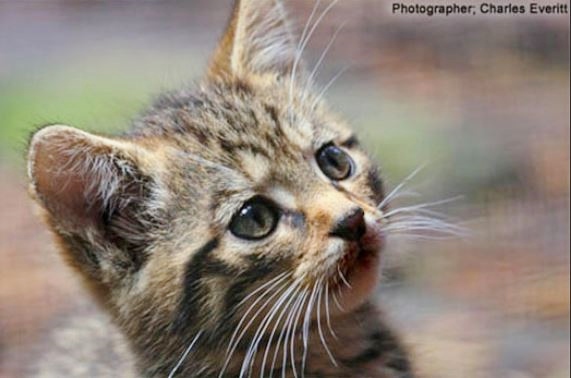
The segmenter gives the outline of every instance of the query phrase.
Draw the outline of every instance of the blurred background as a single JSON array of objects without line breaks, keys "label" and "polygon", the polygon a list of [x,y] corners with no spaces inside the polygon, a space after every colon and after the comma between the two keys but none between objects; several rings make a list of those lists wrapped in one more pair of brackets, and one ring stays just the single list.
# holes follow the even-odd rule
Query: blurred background
[{"label": "blurred background", "polygon": [[[334,108],[350,120],[381,165],[390,189],[421,164],[428,163],[409,185],[422,196],[402,204],[437,200],[462,195],[461,199],[438,207],[470,229],[470,238],[439,241],[394,240],[379,298],[415,353],[417,367],[427,377],[569,377],[570,242],[569,225],[569,149],[570,131],[569,22],[567,16],[409,17],[391,15],[388,2],[377,0],[347,0],[339,1],[317,29],[304,56],[312,68],[339,25],[345,23],[319,71],[318,85],[325,86],[342,70],[326,94]],[[121,131],[156,93],[197,81],[230,13],[231,0],[153,1],[0,1],[0,378],[20,377],[44,334],[68,313],[76,311],[88,302],[78,283],[57,254],[46,229],[36,217],[26,191],[24,153],[28,134],[40,125],[59,122],[101,132]],[[302,29],[315,1],[285,0],[298,31]]]}]

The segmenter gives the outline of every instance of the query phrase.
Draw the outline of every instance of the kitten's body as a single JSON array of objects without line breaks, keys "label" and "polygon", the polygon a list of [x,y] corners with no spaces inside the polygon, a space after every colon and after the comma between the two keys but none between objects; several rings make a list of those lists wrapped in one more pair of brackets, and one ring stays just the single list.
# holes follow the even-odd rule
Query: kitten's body
[{"label": "kitten's body", "polygon": [[[170,93],[160,98],[126,135],[119,138],[98,137],[66,126],[51,126],[37,132],[31,141],[29,166],[33,194],[43,208],[67,261],[79,271],[89,289],[125,336],[140,377],[201,377],[261,375],[290,376],[303,372],[306,377],[412,377],[406,354],[369,298],[375,286],[382,235],[374,207],[384,198],[376,168],[356,143],[351,130],[308,90],[294,58],[297,54],[280,4],[272,0],[245,0],[237,4],[230,26],[213,60],[206,81],[197,89]],[[246,205],[260,196],[279,212],[271,229],[260,238],[244,239],[231,227],[235,219],[240,217]],[[347,176],[331,178],[341,161],[315,160],[315,155],[330,145],[352,157]],[[256,219],[241,228],[256,227],[265,220]]]},{"label": "kitten's body", "polygon": [[133,357],[127,343],[120,330],[110,321],[109,317],[89,305],[89,308],[63,317],[53,324],[49,332],[38,340],[27,354],[29,363],[20,368],[24,377],[46,378],[77,377],[134,378],[141,376],[137,373]]},{"label": "kitten's body", "polygon": [[[104,314],[91,313],[64,318],[65,323],[51,332],[50,336],[37,345],[30,365],[27,370],[30,376],[41,378],[79,377],[134,378],[142,376],[137,371],[133,356],[124,337],[120,334],[120,330]],[[317,328],[309,334],[309,353],[304,376],[309,378],[328,377],[344,378],[349,377],[378,377],[397,378],[412,377],[406,354],[391,331],[382,320],[382,315],[369,306],[348,319],[340,319],[332,324],[337,340],[328,335],[329,346],[338,366],[334,365],[323,350]],[[219,360],[216,360],[216,353],[211,350],[207,355],[215,361],[209,369],[198,357],[193,369],[200,373],[196,375],[180,374],[181,377],[217,377],[220,369],[220,363],[224,358],[224,353],[219,353]],[[233,374],[230,368],[225,377],[239,377],[240,364],[244,353],[239,351],[236,355],[236,367]],[[296,352],[296,364],[300,367],[302,352],[298,345]],[[282,377],[282,366],[274,368],[274,376]],[[292,370],[287,370],[286,376],[293,376]],[[266,369],[266,377],[271,372]],[[279,359],[283,357],[280,350]]]}]

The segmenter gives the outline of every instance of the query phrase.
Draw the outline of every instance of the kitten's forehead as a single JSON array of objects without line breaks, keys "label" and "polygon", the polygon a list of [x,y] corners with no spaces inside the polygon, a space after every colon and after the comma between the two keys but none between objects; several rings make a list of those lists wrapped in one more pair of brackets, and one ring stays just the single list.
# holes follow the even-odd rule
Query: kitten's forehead
[{"label": "kitten's forehead", "polygon": [[[240,81],[220,87],[208,87],[199,92],[173,96],[176,101],[166,98],[159,102],[154,114],[146,118],[147,127],[142,128],[143,133],[155,132],[175,142],[176,158],[173,162],[184,174],[183,181],[190,191],[210,192],[210,207],[223,208],[224,217],[228,217],[246,200],[257,194],[267,194],[288,207],[293,203],[290,197],[298,197],[320,179],[314,163],[315,152],[326,143],[335,142],[341,144],[352,136],[351,130],[329,113],[321,108],[305,107],[299,96],[290,102],[288,91],[280,87],[259,88]],[[189,204],[196,209],[204,207],[200,203]],[[174,185],[175,190],[181,185]]]},{"label": "kitten's forehead", "polygon": [[176,118],[173,123],[184,128],[184,138],[188,143],[186,147],[192,152],[223,163],[239,172],[255,183],[260,183],[269,175],[280,176],[280,172],[286,174],[313,155],[323,144],[346,139],[351,135],[351,131],[340,122],[326,113],[320,113],[302,106],[294,106],[282,89],[255,90],[243,83],[234,87],[232,91],[222,90],[203,92],[200,101],[193,101],[200,105],[175,113]]}]

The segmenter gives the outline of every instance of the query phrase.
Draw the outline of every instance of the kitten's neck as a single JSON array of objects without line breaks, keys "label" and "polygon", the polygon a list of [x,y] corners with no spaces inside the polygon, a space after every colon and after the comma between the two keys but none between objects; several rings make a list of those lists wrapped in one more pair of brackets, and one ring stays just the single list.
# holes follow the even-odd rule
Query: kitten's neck
[{"label": "kitten's neck", "polygon": [[[251,371],[253,376],[269,376],[282,376],[285,370],[285,376],[293,376],[292,360],[299,376],[303,365],[304,377],[351,377],[356,376],[379,377],[412,377],[407,355],[396,336],[386,324],[378,310],[372,304],[366,304],[352,312],[335,317],[329,322],[324,318],[319,322],[315,319],[305,331],[301,325],[304,319],[300,319],[296,334],[274,331],[271,326],[258,341],[257,352],[253,353],[255,345],[253,335],[247,337],[228,355],[228,348],[230,337],[217,337],[213,334],[202,333],[196,340],[191,350],[182,362],[180,356],[146,356],[139,359],[142,375],[146,377],[167,377],[179,363],[175,377],[218,377],[225,364],[223,377],[249,376],[249,366],[243,363],[249,359],[253,361]],[[161,362],[155,360],[160,357]]]}]

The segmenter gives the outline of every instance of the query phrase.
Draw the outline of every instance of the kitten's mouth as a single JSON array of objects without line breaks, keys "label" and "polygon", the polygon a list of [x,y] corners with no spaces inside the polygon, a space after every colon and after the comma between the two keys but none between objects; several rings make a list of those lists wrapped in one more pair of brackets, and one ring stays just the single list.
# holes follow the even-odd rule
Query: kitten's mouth
[{"label": "kitten's mouth", "polygon": [[372,264],[378,263],[381,251],[385,243],[385,238],[382,232],[378,230],[373,230],[367,232],[359,241],[351,242],[345,255],[340,262],[341,268],[345,268],[345,271],[350,275],[356,268],[368,268]]},{"label": "kitten's mouth", "polygon": [[348,243],[347,249],[345,254],[338,263],[338,275],[336,284],[341,292],[346,292],[351,296],[358,298],[367,297],[377,284],[378,278],[379,264],[382,250],[385,244],[385,236],[382,231],[378,227],[367,225],[367,231],[361,239],[357,241]]}]

